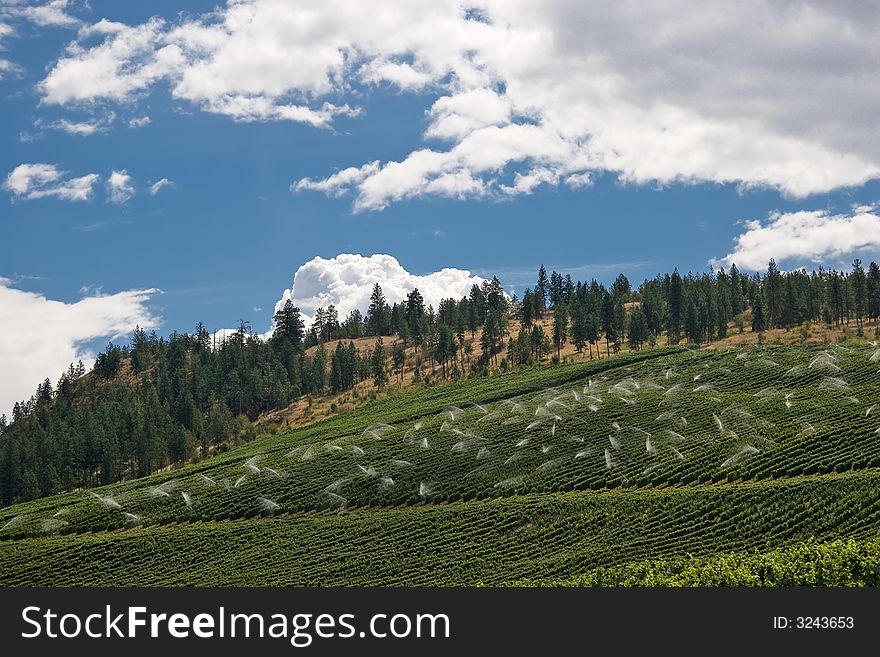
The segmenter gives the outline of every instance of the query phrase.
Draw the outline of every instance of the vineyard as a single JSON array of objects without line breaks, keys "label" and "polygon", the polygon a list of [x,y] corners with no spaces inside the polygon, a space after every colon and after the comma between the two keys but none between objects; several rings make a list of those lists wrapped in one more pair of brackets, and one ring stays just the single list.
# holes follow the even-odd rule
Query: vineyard
[{"label": "vineyard", "polygon": [[871,346],[834,345],[826,347],[733,348],[725,350],[656,349],[598,361],[498,375],[400,394],[297,431],[281,434],[184,468],[104,488],[55,496],[0,510],[0,580],[4,585],[57,584],[473,585],[536,581],[624,584],[655,579],[673,583],[704,582],[675,561],[686,555],[715,573],[724,554],[794,549],[808,541],[875,540],[880,524],[880,351]]}]

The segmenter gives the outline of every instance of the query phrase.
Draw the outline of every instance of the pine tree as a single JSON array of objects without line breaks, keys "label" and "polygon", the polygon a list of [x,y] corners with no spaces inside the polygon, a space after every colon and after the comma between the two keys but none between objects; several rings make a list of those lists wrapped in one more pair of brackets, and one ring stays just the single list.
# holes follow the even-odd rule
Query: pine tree
[{"label": "pine tree", "polygon": [[582,352],[584,346],[588,339],[587,325],[588,321],[588,314],[584,304],[573,295],[570,305],[571,333],[573,342],[578,352]]},{"label": "pine tree", "polygon": [[683,300],[682,279],[676,268],[671,276],[667,302],[668,313],[667,326],[668,340],[670,344],[678,344],[680,338],[682,323]]},{"label": "pine tree", "polygon": [[406,357],[404,347],[398,342],[394,347],[392,354],[393,365],[398,376],[398,381],[399,385],[402,384],[403,376],[403,371]]},{"label": "pine tree", "polygon": [[535,292],[537,311],[538,309],[537,316],[541,316],[547,307],[547,304],[550,286],[546,270],[543,264],[541,264],[539,269]]},{"label": "pine tree", "polygon": [[387,374],[385,368],[385,351],[382,337],[380,334],[377,338],[371,357],[372,372],[375,384],[378,390],[381,391],[387,381]]},{"label": "pine tree", "polygon": [[756,293],[752,305],[752,331],[756,333],[763,333],[766,329],[766,325],[763,294],[759,289]]},{"label": "pine tree", "polygon": [[854,307],[859,335],[863,330],[863,318],[865,314],[867,303],[867,279],[860,259],[855,259],[853,263],[853,270],[851,276],[854,301]]},{"label": "pine tree", "polygon": [[557,352],[556,357],[559,361],[561,353],[561,346],[565,343],[568,332],[568,310],[564,303],[560,300],[554,307],[553,342]]},{"label": "pine tree", "polygon": [[280,310],[274,314],[275,329],[272,337],[273,343],[291,347],[293,350],[299,350],[302,345],[304,334],[304,323],[300,314],[299,308],[293,305],[292,301],[288,299]]},{"label": "pine tree", "polygon": [[866,292],[868,307],[868,315],[873,319],[880,317],[880,267],[876,262],[872,261],[869,266],[866,284]]},{"label": "pine tree", "polygon": [[421,321],[425,314],[425,309],[424,300],[417,287],[406,296],[404,312],[405,319],[408,324],[413,343],[418,350],[421,345],[425,336],[423,331],[424,327]]},{"label": "pine tree", "polygon": [[742,286],[742,279],[735,263],[731,265],[729,276],[731,316],[735,317],[744,311],[744,302]]},{"label": "pine tree", "polygon": [[648,332],[646,319],[641,307],[635,307],[629,312],[627,324],[628,339],[628,343],[631,349],[636,350],[640,350],[647,338]]},{"label": "pine tree", "polygon": [[387,333],[390,312],[381,287],[379,283],[375,283],[371,295],[366,321],[368,334],[380,336]]}]

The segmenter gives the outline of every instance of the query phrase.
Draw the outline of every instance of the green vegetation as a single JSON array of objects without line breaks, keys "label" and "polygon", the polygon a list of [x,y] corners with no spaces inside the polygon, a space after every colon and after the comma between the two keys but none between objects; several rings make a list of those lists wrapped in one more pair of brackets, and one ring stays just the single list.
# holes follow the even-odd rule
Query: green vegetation
[{"label": "green vegetation", "polygon": [[876,538],[880,518],[880,476],[872,472],[758,483],[677,489],[536,494],[478,501],[393,508],[299,513],[266,519],[199,522],[93,534],[67,535],[0,542],[0,585],[269,585],[304,586],[405,585],[409,586],[503,584],[525,579],[549,578],[561,580],[605,566],[658,558],[708,555],[797,545],[818,536],[823,540]]},{"label": "green vegetation", "polygon": [[493,585],[514,583],[591,585],[808,584],[875,584],[880,505],[880,389],[877,371],[880,351],[870,346],[838,345],[826,347],[778,347],[696,350],[674,347],[634,351],[612,358],[548,368],[535,368],[402,392],[299,430],[262,439],[186,467],[102,488],[48,497],[0,509],[0,583],[7,585],[211,585]]},{"label": "green vegetation", "polygon": [[681,557],[663,560],[652,560],[594,570],[584,575],[565,580],[519,581],[516,586],[640,587],[653,586],[682,587],[746,587],[763,586],[786,587],[847,587],[880,586],[880,539],[861,540],[849,539],[819,543],[811,541],[796,546],[761,552],[724,554],[706,558]]},{"label": "green vegetation", "polygon": [[[852,323],[856,335],[864,335],[866,323],[880,318],[880,266],[872,262],[866,272],[857,259],[851,272],[780,272],[772,260],[765,276],[743,277],[734,267],[711,274],[681,276],[678,272],[648,280],[635,291],[622,273],[609,289],[594,280],[586,284],[541,268],[535,288],[525,290],[521,299],[506,296],[498,278],[473,286],[467,298],[443,300],[436,309],[427,306],[416,288],[402,302],[389,305],[377,283],[365,318],[357,310],[341,322],[334,307],[317,309],[314,321],[307,330],[298,309],[288,302],[274,315],[275,331],[268,341],[252,333],[246,322],[221,341],[199,325],[193,335],[173,334],[167,338],[136,330],[128,346],[109,345],[98,357],[93,374],[73,364],[54,388],[47,378],[29,401],[15,405],[10,423],[0,415],[0,504],[6,505],[63,491],[129,480],[197,459],[204,459],[258,435],[250,423],[303,397],[309,399],[373,385],[369,397],[389,386],[391,366],[400,387],[409,361],[412,380],[420,385],[541,364],[550,355],[552,364],[562,362],[564,345],[571,343],[578,353],[601,356],[600,340],[604,339],[605,356],[628,349],[637,351],[660,342],[700,344],[725,338],[732,326],[744,330],[749,321],[755,333],[800,325],[807,335],[812,323],[845,331]],[[376,338],[358,348],[353,341],[364,336]]]}]

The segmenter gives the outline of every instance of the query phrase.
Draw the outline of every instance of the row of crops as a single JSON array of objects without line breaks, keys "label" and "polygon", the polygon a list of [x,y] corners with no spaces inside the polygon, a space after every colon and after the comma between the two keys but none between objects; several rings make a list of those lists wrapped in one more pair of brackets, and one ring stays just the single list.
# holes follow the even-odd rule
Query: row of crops
[{"label": "row of crops", "polygon": [[513,584],[517,586],[636,587],[658,586],[671,587],[855,587],[880,587],[880,538],[862,540],[842,539],[826,542],[809,541],[792,547],[778,548],[764,552],[730,553],[701,558],[679,557],[646,560],[618,566],[602,567],[569,579],[522,580]]},{"label": "row of crops", "polygon": [[[880,518],[880,472],[867,471],[718,486],[532,494],[481,500],[384,509],[358,509],[345,512],[313,511],[257,520],[209,521],[90,534],[57,535],[0,542],[0,585],[88,585],[133,586],[183,585],[392,586],[500,584],[523,580],[566,581],[584,573],[650,559],[666,560],[665,570],[672,573],[671,560],[686,555],[697,558],[719,554],[794,547],[812,541],[876,539]],[[621,583],[635,571],[611,571],[608,582]]]},{"label": "row of crops", "polygon": [[0,511],[0,538],[127,528],[182,522],[234,519],[313,511],[418,505],[549,492],[711,484],[857,471],[880,466],[880,351],[869,348],[835,346],[700,351],[662,350],[578,366],[537,370],[431,389],[382,401],[350,414],[177,471],[94,491],[52,497]]}]

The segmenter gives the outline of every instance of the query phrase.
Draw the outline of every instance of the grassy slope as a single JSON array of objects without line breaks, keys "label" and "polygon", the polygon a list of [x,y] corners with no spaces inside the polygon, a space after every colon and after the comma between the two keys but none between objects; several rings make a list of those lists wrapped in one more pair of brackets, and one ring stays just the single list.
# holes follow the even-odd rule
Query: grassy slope
[{"label": "grassy slope", "polygon": [[[835,366],[811,365],[820,349],[788,348],[764,350],[696,352],[663,350],[614,359],[467,381],[393,397],[310,427],[262,441],[178,471],[103,489],[124,509],[106,508],[87,493],[66,494],[0,511],[0,584],[111,584],[442,585],[534,581],[586,583],[596,568],[666,558],[657,571],[668,574],[682,554],[700,555],[713,573],[723,552],[795,548],[806,540],[875,539],[880,523],[880,438],[875,432],[878,417],[865,411],[880,399],[871,349],[831,350]],[[349,507],[344,513],[325,509],[336,504],[322,492],[329,482],[339,481]],[[256,496],[269,496],[281,505],[273,517],[260,517]],[[392,486],[378,484],[394,457],[412,464],[395,473]],[[375,421],[395,425],[376,440],[360,433]],[[451,405],[463,406],[452,422],[437,412]],[[127,528],[123,511],[138,515],[143,526]],[[498,400],[512,398],[524,408],[517,414]],[[258,474],[242,467],[246,459],[257,455]],[[484,412],[466,404],[481,401],[492,416],[481,424]],[[424,503],[418,488],[428,480],[433,490]],[[589,393],[602,400],[596,411],[587,408]],[[206,486],[197,473],[212,477],[218,485]],[[164,494],[145,491],[165,481]],[[614,580],[637,581],[631,570]],[[413,443],[424,437],[432,446],[426,450]],[[760,451],[737,455],[746,443]],[[526,418],[542,424],[527,431]],[[357,442],[364,455],[347,452]],[[191,496],[192,506],[184,505],[182,491]],[[687,426],[670,425],[687,415]],[[524,435],[532,442],[515,447]],[[283,476],[268,475],[267,465]],[[846,388],[828,380],[844,379]]]},{"label": "grassy slope", "polygon": [[0,585],[324,585],[448,585],[499,584],[525,578],[563,580],[602,566],[655,558],[791,546],[813,539],[876,538],[880,519],[880,474],[872,472],[798,478],[780,481],[658,490],[554,493],[389,509],[304,513],[266,519],[199,523],[90,534],[0,542]]}]

